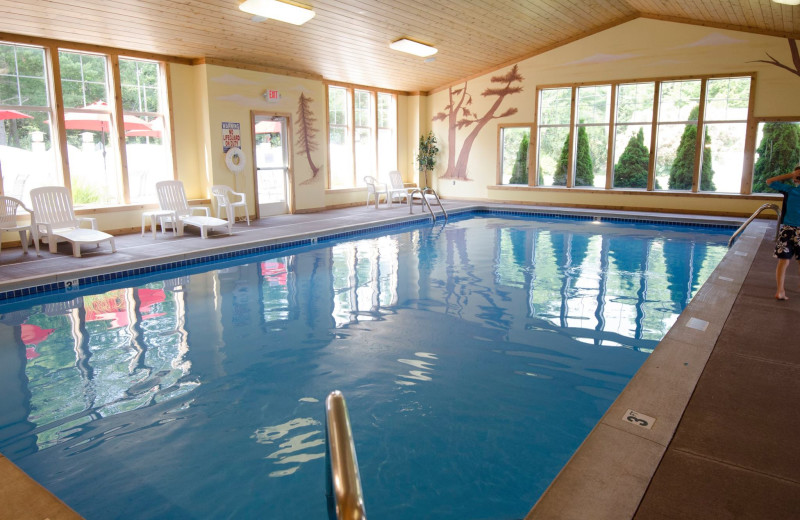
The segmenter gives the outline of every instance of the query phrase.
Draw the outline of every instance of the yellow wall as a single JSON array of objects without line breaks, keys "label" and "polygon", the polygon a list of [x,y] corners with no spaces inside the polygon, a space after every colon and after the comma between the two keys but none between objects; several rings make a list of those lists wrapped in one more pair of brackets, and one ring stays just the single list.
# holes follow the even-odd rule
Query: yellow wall
[{"label": "yellow wall", "polygon": [[[754,116],[758,117],[777,116],[800,116],[800,99],[797,95],[800,78],[773,65],[754,62],[770,55],[786,63],[792,63],[787,39],[646,19],[637,19],[518,63],[522,78],[522,93],[507,96],[497,111],[498,116],[511,107],[519,109],[512,116],[495,119],[485,126],[474,142],[469,160],[468,180],[441,179],[448,163],[448,152],[453,144],[449,142],[447,121],[433,121],[432,128],[441,144],[434,186],[442,196],[454,198],[636,209],[649,207],[659,210],[749,215],[770,196],[730,197],[713,194],[653,194],[558,188],[496,188],[498,152],[498,124],[534,122],[536,87],[602,81],[684,77],[700,75],[756,72]],[[484,115],[498,97],[480,95],[484,90],[501,86],[490,81],[491,77],[504,75],[512,68],[509,66],[468,81],[465,86],[472,98],[471,113]],[[449,104],[450,89],[445,88],[429,96],[429,121]],[[457,155],[465,139],[475,126],[467,126],[457,132],[455,147]],[[465,87],[462,83],[452,86],[453,90]]]}]

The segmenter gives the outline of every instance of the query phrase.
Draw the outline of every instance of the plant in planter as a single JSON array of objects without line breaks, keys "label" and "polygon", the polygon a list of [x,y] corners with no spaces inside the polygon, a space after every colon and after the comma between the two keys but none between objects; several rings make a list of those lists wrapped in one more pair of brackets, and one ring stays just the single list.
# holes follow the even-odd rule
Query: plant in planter
[{"label": "plant in planter", "polygon": [[419,147],[417,157],[418,171],[424,174],[424,188],[428,189],[428,172],[434,169],[436,162],[436,156],[440,149],[436,146],[437,140],[433,132],[428,132],[428,135],[421,135],[419,141]]}]

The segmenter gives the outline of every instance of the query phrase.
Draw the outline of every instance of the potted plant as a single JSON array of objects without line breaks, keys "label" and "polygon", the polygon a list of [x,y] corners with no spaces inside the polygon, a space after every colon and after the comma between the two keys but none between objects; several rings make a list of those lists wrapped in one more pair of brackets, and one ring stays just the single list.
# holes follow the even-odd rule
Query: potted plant
[{"label": "potted plant", "polygon": [[428,132],[428,135],[421,135],[419,141],[419,147],[417,157],[418,170],[422,174],[424,174],[424,189],[428,189],[428,172],[434,169],[436,162],[436,156],[440,149],[436,146],[437,140],[433,132]]}]

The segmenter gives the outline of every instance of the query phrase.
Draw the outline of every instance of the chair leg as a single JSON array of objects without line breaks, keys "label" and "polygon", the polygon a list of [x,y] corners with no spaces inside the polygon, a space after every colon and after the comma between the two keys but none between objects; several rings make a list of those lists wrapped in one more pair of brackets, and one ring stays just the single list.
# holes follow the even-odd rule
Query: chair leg
[{"label": "chair leg", "polygon": [[[76,242],[72,242],[73,250],[73,256],[77,258],[81,258],[80,244]],[[53,252],[52,249],[51,252]]]},{"label": "chair leg", "polygon": [[115,242],[114,238],[110,238],[109,240],[111,247],[112,253],[115,252],[116,252]]}]

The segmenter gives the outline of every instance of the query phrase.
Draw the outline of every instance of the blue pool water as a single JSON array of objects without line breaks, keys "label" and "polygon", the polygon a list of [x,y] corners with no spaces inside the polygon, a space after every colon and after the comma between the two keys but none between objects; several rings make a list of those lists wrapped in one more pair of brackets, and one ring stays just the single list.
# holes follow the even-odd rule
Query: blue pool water
[{"label": "blue pool water", "polygon": [[62,297],[0,307],[0,451],[87,519],[246,518],[295,519],[325,518],[324,398],[338,388],[347,399],[369,517],[377,519],[510,519],[524,516],[653,349],[725,253],[729,231],[700,228],[617,224],[488,216],[321,246],[315,246],[218,265],[217,270],[167,273],[165,277],[79,290]]}]

